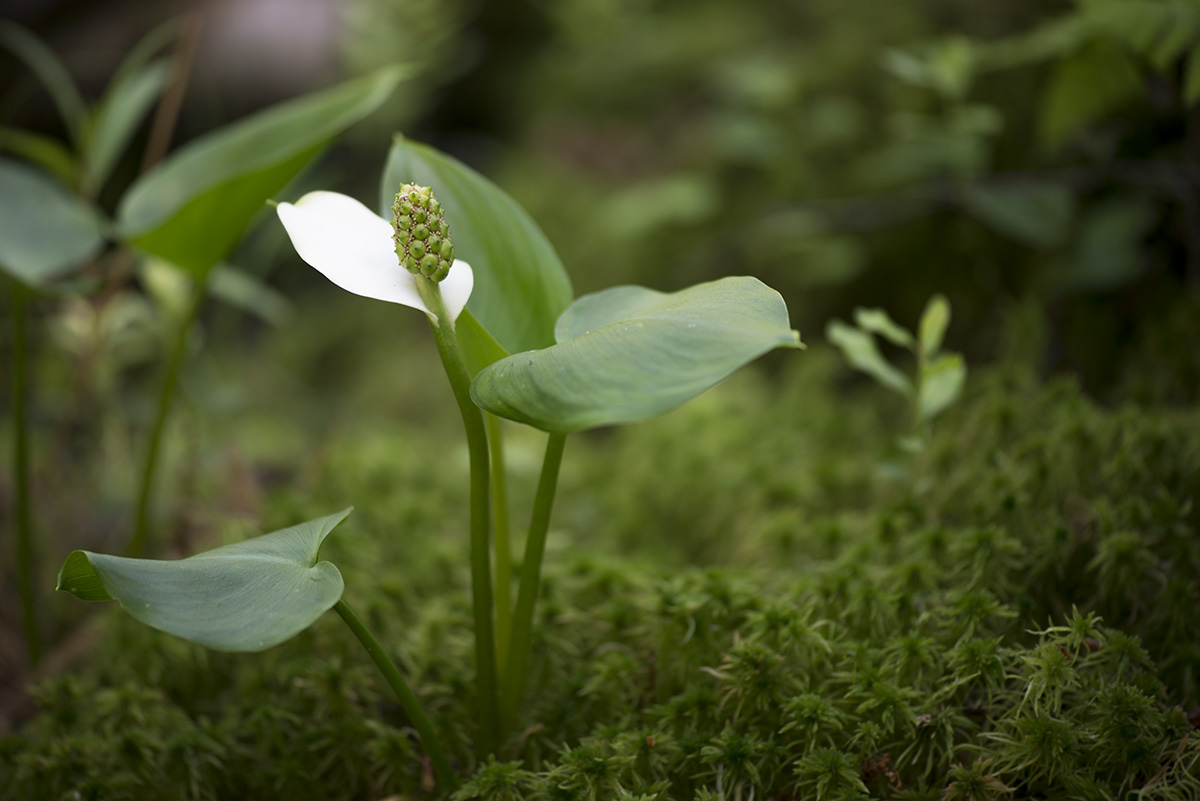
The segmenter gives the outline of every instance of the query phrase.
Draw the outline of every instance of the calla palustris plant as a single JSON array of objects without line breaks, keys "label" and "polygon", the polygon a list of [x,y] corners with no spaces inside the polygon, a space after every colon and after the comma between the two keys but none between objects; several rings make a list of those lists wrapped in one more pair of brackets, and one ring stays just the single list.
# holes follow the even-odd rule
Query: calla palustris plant
[{"label": "calla palustris plant", "polygon": [[[627,285],[570,301],[570,284],[554,251],[528,215],[500,189],[443,153],[397,138],[383,176],[390,222],[349,197],[319,191],[276,209],[300,257],[348,292],[416,308],[426,314],[464,423],[470,452],[471,566],[480,716],[477,746],[481,754],[493,753],[514,726],[523,691],[533,612],[552,504],[566,434],[587,428],[649,419],[687,401],[771,349],[802,347],[780,295],[752,277],[726,278],[669,294]],[[260,613],[248,613],[247,633],[230,632],[234,643],[280,641],[279,637],[255,635],[265,625],[278,634],[285,628],[263,620],[269,603],[257,600],[309,571],[322,569],[329,588],[288,620],[291,634],[332,606],[345,618],[407,704],[417,702],[374,640],[341,599],[340,575],[315,557],[321,538],[346,515],[342,513],[236,546],[229,546],[179,562],[226,593],[244,580],[243,594]],[[515,608],[510,608],[508,592],[492,592],[492,487],[503,487],[498,424],[488,432],[484,412],[548,431],[547,450],[531,519]],[[135,566],[121,575],[133,585],[116,586],[113,558],[78,552],[68,560],[60,585],[89,600],[151,592],[143,583],[166,574]],[[238,575],[234,563],[285,545],[291,556]],[[496,537],[496,586],[512,584],[506,540]],[[161,629],[201,642],[192,628],[162,625],[126,605],[130,612]],[[420,733],[436,762],[445,758],[433,732]],[[207,595],[205,589],[183,605],[193,613]]]}]

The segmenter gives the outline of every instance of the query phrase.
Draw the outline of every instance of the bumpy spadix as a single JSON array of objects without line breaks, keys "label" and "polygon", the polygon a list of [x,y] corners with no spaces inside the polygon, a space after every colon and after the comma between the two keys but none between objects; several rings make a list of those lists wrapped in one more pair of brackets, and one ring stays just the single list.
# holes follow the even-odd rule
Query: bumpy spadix
[{"label": "bumpy spadix", "polygon": [[454,251],[449,236],[449,229],[439,203],[433,195],[432,188],[404,183],[393,204],[393,238],[397,255],[402,266],[410,273],[423,276],[440,283],[448,274],[453,261]]}]

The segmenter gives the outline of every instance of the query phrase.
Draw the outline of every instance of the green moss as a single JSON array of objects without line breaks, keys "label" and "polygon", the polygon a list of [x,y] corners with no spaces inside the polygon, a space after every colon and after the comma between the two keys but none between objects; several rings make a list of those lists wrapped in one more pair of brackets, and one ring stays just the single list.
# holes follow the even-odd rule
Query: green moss
[{"label": "green moss", "polygon": [[[772,377],[748,372],[663,420],[572,441],[534,634],[527,700],[515,733],[491,762],[475,762],[472,657],[461,503],[464,464],[420,460],[434,436],[409,425],[371,420],[333,440],[309,476],[265,496],[266,520],[283,525],[353,500],[359,509],[326,554],[343,567],[351,600],[393,648],[465,777],[457,799],[568,798],[877,798],[1193,798],[1200,789],[1200,743],[1185,712],[1198,704],[1200,556],[1192,498],[1200,468],[1200,421],[1196,412],[1098,407],[1068,381],[1038,382],[1011,365],[977,372],[963,403],[947,412],[925,454],[907,462],[891,449],[896,422],[874,389],[843,396],[831,358],[820,352]],[[432,797],[430,772],[403,715],[352,640],[332,618],[264,655],[210,653],[138,626],[113,611],[101,623],[107,635],[75,673],[38,687],[39,714],[0,748],[0,799],[79,797],[219,799]],[[523,454],[539,444],[522,433],[513,440],[514,520],[523,515],[532,479]]]}]

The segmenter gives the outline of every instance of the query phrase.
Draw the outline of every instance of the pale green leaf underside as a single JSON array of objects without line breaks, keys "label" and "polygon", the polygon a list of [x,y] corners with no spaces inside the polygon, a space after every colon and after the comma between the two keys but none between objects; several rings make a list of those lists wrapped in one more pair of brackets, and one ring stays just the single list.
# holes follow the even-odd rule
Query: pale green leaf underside
[{"label": "pale green leaf underside", "polygon": [[0,269],[30,287],[39,287],[82,265],[99,249],[103,241],[99,219],[92,209],[69,192],[53,178],[37,169],[9,159],[0,158]]},{"label": "pale green leaf underside", "polygon": [[345,586],[336,566],[317,557],[322,540],[352,511],[347,509],[335,514],[176,561],[137,559],[74,551],[60,570],[57,587],[84,600],[117,600],[130,615],[147,625],[216,650],[242,652],[260,651],[286,641],[306,628],[338,602]]},{"label": "pale green leaf underside", "polygon": [[567,433],[604,425],[633,422],[656,416],[704,392],[750,361],[776,347],[801,347],[798,333],[790,328],[786,306],[779,294],[752,277],[732,277],[667,294],[636,286],[618,287],[581,298],[562,315],[556,327],[557,344],[546,349],[515,354],[493,364],[478,375],[472,385],[472,398],[486,411],[556,433]]},{"label": "pale green leaf underside", "polygon": [[443,208],[457,257],[469,263],[474,273],[474,288],[466,309],[496,342],[509,353],[553,345],[554,322],[572,301],[571,283],[556,252],[535,222],[516,202],[489,180],[454,159],[431,148],[397,136],[392,147],[382,176],[380,208],[384,217],[391,219],[394,196],[405,182],[431,187]]},{"label": "pale green leaf underside", "polygon": [[122,236],[142,249],[201,276],[228,255],[268,198],[286,186],[329,140],[380,106],[392,92],[399,77],[397,70],[385,70],[312,95],[281,104],[187,144],[156,169],[137,181],[124,197],[117,215]]}]

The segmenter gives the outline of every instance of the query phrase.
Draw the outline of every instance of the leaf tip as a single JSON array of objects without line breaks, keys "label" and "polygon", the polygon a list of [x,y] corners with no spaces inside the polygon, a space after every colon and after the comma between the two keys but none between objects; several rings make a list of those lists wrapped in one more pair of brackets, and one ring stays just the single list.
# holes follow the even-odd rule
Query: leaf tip
[{"label": "leaf tip", "polygon": [[77,550],[69,554],[58,574],[55,590],[69,592],[82,600],[97,601],[113,600],[91,563],[88,552],[81,550]]}]

